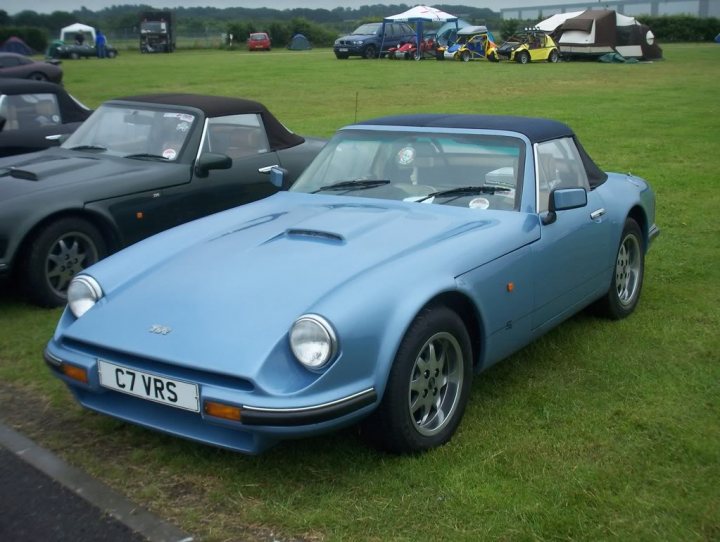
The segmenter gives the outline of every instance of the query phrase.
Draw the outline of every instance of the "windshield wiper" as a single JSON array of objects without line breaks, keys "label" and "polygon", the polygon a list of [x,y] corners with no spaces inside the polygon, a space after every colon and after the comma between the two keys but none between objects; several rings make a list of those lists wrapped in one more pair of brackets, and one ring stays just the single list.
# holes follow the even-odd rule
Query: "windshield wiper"
[{"label": "windshield wiper", "polygon": [[131,154],[124,156],[124,158],[137,159],[150,159],[155,160],[168,161],[168,158],[160,155],[148,153],[134,153],[136,154]]},{"label": "windshield wiper", "polygon": [[389,180],[377,179],[358,179],[356,180],[342,181],[329,185],[323,186],[311,193],[317,193],[322,191],[345,190],[351,191],[365,189],[388,184],[392,181]]},{"label": "windshield wiper", "polygon": [[70,150],[89,150],[106,151],[107,149],[108,148],[102,146],[96,145],[79,145],[77,146],[71,147]]},{"label": "windshield wiper", "polygon": [[446,197],[482,194],[494,194],[498,192],[507,192],[511,190],[511,188],[491,186],[465,186],[431,193],[419,199],[415,200],[417,202],[421,202],[434,197]]}]

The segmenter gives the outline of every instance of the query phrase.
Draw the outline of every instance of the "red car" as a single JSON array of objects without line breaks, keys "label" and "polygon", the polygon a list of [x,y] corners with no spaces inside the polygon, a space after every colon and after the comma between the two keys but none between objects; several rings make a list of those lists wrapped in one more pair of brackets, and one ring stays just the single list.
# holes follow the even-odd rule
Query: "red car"
[{"label": "red car", "polygon": [[264,50],[271,51],[271,40],[268,34],[264,32],[258,32],[256,33],[251,33],[248,39],[247,43],[249,51],[258,50]]}]

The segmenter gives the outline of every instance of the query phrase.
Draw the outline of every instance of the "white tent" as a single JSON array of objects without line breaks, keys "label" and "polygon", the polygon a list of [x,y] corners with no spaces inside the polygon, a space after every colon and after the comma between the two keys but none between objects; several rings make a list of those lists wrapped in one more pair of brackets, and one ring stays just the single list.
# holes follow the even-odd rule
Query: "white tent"
[{"label": "white tent", "polygon": [[385,23],[400,22],[415,24],[416,36],[417,42],[419,45],[423,38],[423,27],[424,23],[441,23],[454,22],[457,30],[458,26],[458,17],[454,16],[436,8],[420,5],[418,5],[402,13],[387,17],[383,19],[383,42],[380,49],[383,50],[384,44],[384,37],[385,33],[384,28]]},{"label": "white tent", "polygon": [[60,39],[66,42],[70,42],[74,41],[77,34],[90,35],[91,37],[91,41],[86,39],[89,44],[95,44],[96,33],[95,28],[81,23],[75,23],[61,29],[60,35]]},{"label": "white tent", "polygon": [[457,21],[458,17],[455,16],[442,11],[436,8],[419,5],[399,14],[384,18],[386,22],[443,22]]}]

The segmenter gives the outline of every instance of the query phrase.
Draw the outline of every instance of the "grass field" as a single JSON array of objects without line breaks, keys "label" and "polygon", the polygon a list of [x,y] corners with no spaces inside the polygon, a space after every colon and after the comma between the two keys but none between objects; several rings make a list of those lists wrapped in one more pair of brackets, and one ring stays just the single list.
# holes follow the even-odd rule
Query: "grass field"
[{"label": "grass field", "polygon": [[268,53],[190,51],[166,55],[142,55],[123,52],[114,60],[63,61],[66,88],[91,107],[113,97],[163,91],[183,91],[241,96],[261,100],[289,127],[300,134],[329,136],[338,126],[379,115],[413,112],[477,112],[551,117],[569,123],[598,164],[606,170],[629,171],[650,180],[657,193],[660,236],[647,257],[644,292],[636,314],[618,323],[581,314],[475,380],[468,411],[457,435],[449,445],[419,457],[387,457],[365,447],[353,430],[297,442],[287,442],[259,457],[243,456],[163,436],[81,410],[44,366],[40,355],[60,313],[26,306],[7,285],[0,295],[0,418],[140,503],[206,541],[284,539],[343,540],[720,540],[720,229],[718,225],[720,153],[720,45],[665,46],[666,60],[649,64],[617,65],[576,62],[522,66],[513,64],[336,60],[328,49],[297,53],[279,50]]}]

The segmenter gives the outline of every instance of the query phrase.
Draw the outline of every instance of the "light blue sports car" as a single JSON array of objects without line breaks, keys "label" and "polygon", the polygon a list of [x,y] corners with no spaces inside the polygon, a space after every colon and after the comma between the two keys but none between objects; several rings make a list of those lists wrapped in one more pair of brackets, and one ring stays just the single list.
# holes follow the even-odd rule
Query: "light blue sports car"
[{"label": "light blue sports car", "polygon": [[[560,122],[531,118],[431,114],[380,118],[341,128],[292,187],[264,199],[201,219],[151,237],[83,271],[70,284],[67,307],[45,352],[45,360],[85,407],[159,431],[246,453],[257,453],[280,440],[308,436],[359,422],[361,433],[374,445],[394,453],[413,453],[445,444],[457,429],[468,401],[472,376],[513,353],[591,303],[614,320],[630,315],[638,303],[643,282],[645,254],[657,234],[654,193],[645,181],[629,174],[602,173],[589,157],[570,128]],[[281,168],[272,170],[270,182],[286,184]]]}]

